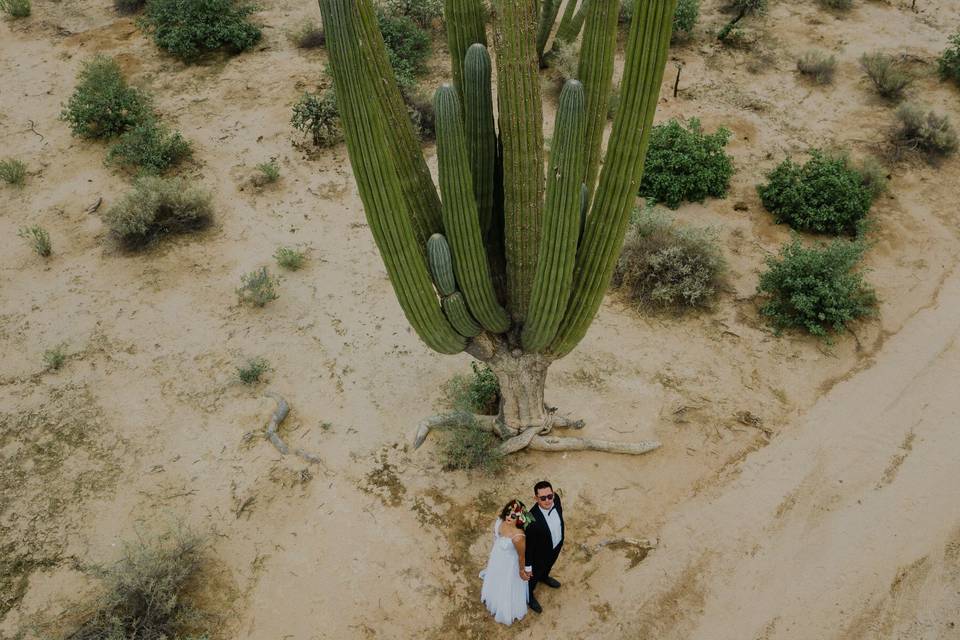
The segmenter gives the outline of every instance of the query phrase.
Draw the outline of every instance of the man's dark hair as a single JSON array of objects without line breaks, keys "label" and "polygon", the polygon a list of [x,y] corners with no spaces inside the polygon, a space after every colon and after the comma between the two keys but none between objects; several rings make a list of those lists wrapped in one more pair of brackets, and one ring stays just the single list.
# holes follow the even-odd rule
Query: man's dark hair
[{"label": "man's dark hair", "polygon": [[550,482],[545,480],[537,482],[534,486],[534,495],[538,497],[538,491],[542,489],[547,488],[552,490],[553,488]]}]

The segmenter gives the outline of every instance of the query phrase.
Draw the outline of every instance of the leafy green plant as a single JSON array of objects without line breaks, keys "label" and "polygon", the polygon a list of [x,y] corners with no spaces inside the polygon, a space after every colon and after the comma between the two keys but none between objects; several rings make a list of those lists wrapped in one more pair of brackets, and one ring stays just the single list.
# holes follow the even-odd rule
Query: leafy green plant
[{"label": "leafy green plant", "polygon": [[430,52],[430,39],[428,33],[421,28],[410,18],[403,15],[394,15],[380,9],[377,15],[377,21],[385,43],[388,57],[398,84],[406,90],[412,89],[416,82],[416,77],[426,71],[426,62]]},{"label": "leafy green plant", "polygon": [[840,11],[847,11],[851,9],[853,4],[852,0],[818,0],[818,4],[822,7],[828,9]]},{"label": "leafy green plant", "polygon": [[26,173],[26,165],[18,159],[12,158],[8,158],[0,162],[0,178],[7,184],[20,187],[24,185]]},{"label": "leafy green plant", "polygon": [[472,375],[456,375],[443,385],[444,404],[449,408],[457,412],[486,415],[496,415],[500,399],[500,390],[499,383],[495,374],[487,365],[480,366],[475,362],[471,362]]},{"label": "leafy green plant", "polygon": [[280,176],[280,168],[275,159],[271,159],[270,161],[256,165],[256,168],[259,172],[257,179],[257,184],[268,184],[276,182]]},{"label": "leafy green plant", "polygon": [[816,336],[825,337],[831,333],[843,331],[850,322],[875,313],[877,298],[872,288],[865,282],[862,270],[857,269],[865,248],[863,243],[838,239],[827,245],[821,244],[815,248],[806,248],[796,237],[792,242],[783,246],[778,257],[767,258],[767,271],[760,275],[758,294],[766,298],[759,311],[778,332],[790,328],[802,329]]},{"label": "leafy green plant", "polygon": [[579,71],[579,49],[576,42],[561,42],[554,47],[553,52],[550,58],[550,66],[553,77],[556,82],[558,90],[562,89],[563,85],[569,80],[576,79]]},{"label": "leafy green plant", "polygon": [[817,51],[807,51],[798,58],[797,63],[797,68],[800,73],[810,78],[818,84],[830,84],[833,80],[836,64],[836,60],[834,56]]},{"label": "leafy green plant", "polygon": [[949,37],[950,45],[937,60],[938,71],[942,79],[947,80],[951,80],[960,86],[960,31]]},{"label": "leafy green plant", "polygon": [[297,47],[303,49],[312,49],[325,46],[326,42],[326,38],[324,30],[311,21],[302,25],[300,29],[293,34],[293,40]]},{"label": "leafy green plant", "polygon": [[768,0],[731,0],[725,8],[733,14],[733,18],[720,29],[717,34],[717,38],[722,42],[726,41],[734,31],[737,25],[743,18],[753,15],[760,15],[766,12],[768,5]]},{"label": "leafy green plant", "polygon": [[30,0],[0,0],[0,11],[2,11],[14,18],[23,18],[31,15],[32,8]]},{"label": "leafy green plant", "polygon": [[314,145],[320,147],[328,147],[336,145],[342,141],[343,137],[334,89],[332,87],[319,94],[304,93],[298,102],[294,105],[291,123],[295,129],[309,134]]},{"label": "leafy green plant", "polygon": [[142,176],[135,181],[133,189],[104,213],[104,221],[118,241],[129,248],[136,248],[144,245],[154,238],[165,234],[192,232],[208,226],[212,219],[211,197],[208,193],[180,178],[164,178],[156,176]]},{"label": "leafy green plant", "polygon": [[147,0],[113,0],[114,10],[121,15],[130,15],[138,12],[143,9],[147,2]]},{"label": "leafy green plant", "polygon": [[872,199],[875,200],[888,190],[889,171],[875,158],[871,157],[866,157],[857,168],[862,183],[870,194]]},{"label": "leafy green plant", "polygon": [[673,40],[680,40],[688,38],[691,35],[699,17],[700,7],[700,0],[678,0],[673,19],[673,29],[672,36]]},{"label": "leafy green plant", "polygon": [[248,16],[256,11],[256,6],[235,0],[149,0],[141,23],[152,35],[157,46],[186,62],[194,61],[203,54],[221,49],[225,49],[232,53],[238,53],[250,48],[260,40],[262,33],[258,27],[247,20]]},{"label": "leafy green plant", "polygon": [[676,208],[684,201],[701,202],[708,197],[725,197],[733,171],[732,158],[725,153],[725,147],[730,137],[730,131],[722,127],[712,134],[704,134],[699,119],[691,118],[686,127],[676,120],[654,126],[650,135],[650,143],[645,167],[638,194],[655,202],[661,202],[672,208]]},{"label": "leafy green plant", "polygon": [[438,20],[442,21],[444,12],[444,5],[443,0],[382,0],[381,5],[386,13],[395,16],[406,16],[423,28],[429,28]]},{"label": "leafy green plant", "polygon": [[39,256],[44,257],[50,256],[52,252],[52,246],[48,232],[38,225],[19,228],[18,236],[24,239]]},{"label": "leafy green plant", "polygon": [[838,235],[857,235],[862,229],[862,225],[875,197],[875,189],[867,184],[863,175],[852,166],[847,155],[840,153],[825,153],[813,148],[810,159],[804,166],[787,159],[767,175],[767,183],[757,187],[764,208],[773,213],[776,223],[786,223],[795,230]]},{"label": "leafy green plant", "polygon": [[67,356],[65,352],[66,344],[60,344],[44,352],[43,357],[47,370],[59,370],[65,362]]},{"label": "leafy green plant", "polygon": [[503,456],[499,449],[499,441],[496,436],[489,432],[481,429],[474,421],[467,419],[465,426],[459,426],[449,429],[439,450],[439,454],[444,470],[478,470],[484,473],[494,475],[503,468]]},{"label": "leafy green plant", "polygon": [[84,64],[78,77],[78,83],[65,108],[61,113],[61,118],[68,122],[74,134],[88,138],[106,138],[118,135],[152,117],[148,97],[141,91],[128,85],[121,72],[118,64],[111,58],[98,54]]},{"label": "leafy green plant", "polygon": [[151,118],[147,118],[121,135],[120,140],[108,151],[107,162],[137,173],[150,174],[161,174],[190,156],[192,152],[190,143],[184,139],[179,132],[172,132],[164,125]]},{"label": "leafy green plant", "polygon": [[295,249],[287,247],[279,247],[273,255],[279,265],[283,268],[292,271],[299,270],[303,265],[305,258],[304,253]]},{"label": "leafy green plant", "polygon": [[263,374],[270,370],[269,362],[265,358],[257,357],[248,360],[244,365],[237,367],[237,374],[239,379],[245,384],[252,384],[258,382]]},{"label": "leafy green plant", "polygon": [[706,308],[712,304],[723,286],[726,265],[715,234],[712,230],[681,226],[649,207],[643,211],[635,211],[612,278],[612,286],[623,292],[640,309],[682,311],[687,309]]},{"label": "leafy green plant", "polygon": [[237,290],[240,303],[249,303],[257,307],[263,307],[269,302],[278,298],[275,287],[275,281],[270,275],[266,266],[241,276],[241,285]]},{"label": "leafy green plant", "polygon": [[905,91],[913,81],[912,75],[901,66],[892,56],[879,52],[862,54],[860,64],[878,92],[882,97],[893,100],[897,100],[903,97]]},{"label": "leafy green plant", "polygon": [[933,111],[926,111],[918,105],[907,103],[900,106],[896,112],[897,125],[893,130],[892,141],[898,152],[915,151],[925,153],[930,160],[953,154],[958,148],[958,136],[947,116],[938,114]]}]

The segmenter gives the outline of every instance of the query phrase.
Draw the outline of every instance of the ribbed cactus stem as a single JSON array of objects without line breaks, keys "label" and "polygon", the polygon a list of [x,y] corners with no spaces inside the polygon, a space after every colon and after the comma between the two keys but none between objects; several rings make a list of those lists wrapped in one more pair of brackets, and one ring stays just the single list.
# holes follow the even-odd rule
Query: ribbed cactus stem
[{"label": "ribbed cactus stem", "polygon": [[580,0],[578,5],[577,0],[569,0],[566,6],[557,29],[554,42],[550,52],[552,54],[556,52],[561,43],[566,44],[575,41],[583,26],[587,10],[592,0]]},{"label": "ribbed cactus stem", "polygon": [[484,19],[483,15],[484,9],[481,0],[445,0],[444,7],[448,46],[451,58],[451,70],[455,87],[459,95],[463,97],[464,67],[464,59],[469,48],[473,43],[487,44]]},{"label": "ribbed cactus stem", "polygon": [[473,319],[468,309],[464,298],[461,292],[457,291],[442,299],[442,307],[448,319],[453,327],[462,335],[467,338],[471,338],[476,336],[482,331],[482,327]]},{"label": "ribbed cactus stem", "polygon": [[619,0],[591,0],[587,13],[580,53],[578,77],[583,84],[586,97],[586,135],[584,147],[587,159],[584,181],[589,191],[593,191],[598,173],[602,141],[607,119],[609,97],[613,78],[617,28],[620,6]]},{"label": "ribbed cactus stem", "polygon": [[[538,58],[542,63],[545,46],[559,11],[561,0],[542,0],[540,10],[540,21],[538,26],[537,41],[537,54]],[[575,0],[571,0],[571,3],[575,3]]]},{"label": "ribbed cactus stem", "polygon": [[476,42],[467,49],[464,71],[464,118],[467,149],[469,155],[475,197],[477,204],[481,230],[484,235],[488,232],[493,214],[494,202],[494,185],[497,144],[493,108],[491,82],[491,61],[485,46]]},{"label": "ribbed cactus stem", "polygon": [[554,337],[562,319],[570,293],[580,225],[585,103],[583,86],[577,80],[568,80],[561,92],[547,177],[545,209],[536,272],[528,315],[521,337],[521,344],[526,352],[537,352],[545,348]]},{"label": "ribbed cactus stem", "polygon": [[526,317],[536,266],[545,184],[543,156],[543,122],[540,83],[535,43],[537,19],[536,0],[502,0],[497,6],[496,37],[500,139],[503,149],[503,170],[504,242],[507,266],[509,311],[515,321],[522,322]]},{"label": "ribbed cactus stem", "polygon": [[457,290],[450,249],[445,237],[440,233],[431,235],[427,244],[427,254],[430,271],[437,288],[441,296],[450,296]]},{"label": "ribbed cactus stem", "polygon": [[614,268],[643,171],[644,161],[668,51],[676,0],[650,0],[637,3],[628,39],[620,102],[614,122],[607,153],[576,262],[573,288],[567,310],[560,328],[549,348],[550,355],[561,357],[569,353],[584,336],[602,301]]},{"label": "ribbed cactus stem", "polygon": [[466,345],[465,339],[454,330],[440,308],[428,273],[424,245],[418,242],[411,219],[411,214],[398,177],[396,160],[391,153],[384,153],[390,146],[387,130],[387,107],[378,95],[374,85],[384,80],[371,60],[369,48],[382,46],[382,41],[366,39],[361,21],[361,5],[369,9],[369,0],[319,0],[327,37],[327,49],[334,78],[341,119],[355,177],[370,228],[382,257],[398,300],[410,324],[425,343],[437,351],[450,354],[462,351]]},{"label": "ribbed cactus stem", "polygon": [[451,249],[456,280],[472,314],[485,329],[494,333],[503,333],[510,327],[509,317],[497,301],[479,222],[463,128],[460,118],[460,106],[455,89],[449,85],[443,85],[437,90],[434,100],[436,124],[438,164],[444,226]]}]

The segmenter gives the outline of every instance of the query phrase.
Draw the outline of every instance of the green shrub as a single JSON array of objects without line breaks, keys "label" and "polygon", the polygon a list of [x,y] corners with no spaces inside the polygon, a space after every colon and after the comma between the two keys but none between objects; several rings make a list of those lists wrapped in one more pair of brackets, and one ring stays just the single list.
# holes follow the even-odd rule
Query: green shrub
[{"label": "green shrub", "polygon": [[74,135],[90,138],[105,138],[118,135],[152,117],[148,97],[139,90],[128,85],[115,61],[103,55],[98,55],[84,64],[78,78],[78,83],[60,117],[68,122]]},{"label": "green shrub", "polygon": [[642,212],[635,211],[613,274],[612,285],[623,292],[631,302],[643,309],[680,311],[688,309],[709,307],[715,300],[723,285],[726,264],[713,230],[679,226],[649,207]]},{"label": "green shrub", "polygon": [[495,435],[480,428],[473,419],[465,418],[465,426],[454,427],[448,430],[439,451],[444,470],[478,470],[491,475],[501,470],[503,466],[503,456],[499,449],[500,441]]},{"label": "green shrub", "polygon": [[237,367],[237,374],[240,380],[245,384],[252,384],[259,381],[263,374],[270,370],[270,366],[268,361],[260,356],[249,360],[242,366]]},{"label": "green shrub", "polygon": [[851,0],[817,0],[821,7],[834,10],[843,11],[851,10],[853,4]]},{"label": "green shrub", "polygon": [[147,0],[113,0],[114,10],[121,15],[130,15],[138,12],[145,7]]},{"label": "green shrub", "polygon": [[942,79],[947,80],[951,80],[960,86],[960,31],[949,38],[949,42],[951,46],[946,49],[938,60],[938,70]]},{"label": "green shrub", "polygon": [[725,147],[730,137],[730,131],[722,127],[713,134],[704,134],[699,119],[691,118],[686,128],[676,120],[654,126],[651,133],[645,167],[639,190],[639,195],[657,202],[661,202],[672,208],[677,208],[682,201],[701,202],[708,197],[725,197],[733,171],[732,158],[725,153]]},{"label": "green shrub", "polygon": [[18,232],[18,236],[25,240],[38,255],[42,257],[47,257],[51,255],[52,251],[52,246],[48,232],[38,225],[20,228]]},{"label": "green shrub", "polygon": [[304,253],[295,249],[287,247],[281,247],[273,254],[279,266],[290,271],[295,271],[300,269],[303,265],[305,258]]},{"label": "green shrub", "polygon": [[863,222],[873,202],[875,190],[867,184],[863,175],[850,164],[849,159],[845,154],[833,153],[827,154],[815,149],[810,152],[812,158],[802,166],[787,159],[767,175],[768,183],[758,186],[758,192],[765,208],[773,214],[777,223],[786,223],[795,230],[838,235],[844,234],[855,235],[861,231]]},{"label": "green shrub", "polygon": [[262,35],[260,29],[246,20],[256,10],[256,6],[233,0],[150,0],[147,4],[146,11],[141,20],[143,25],[152,35],[157,46],[186,62],[193,61],[203,54],[224,48],[233,53],[239,53],[251,47],[259,41]]},{"label": "green shrub", "polygon": [[298,48],[307,49],[312,49],[322,47],[326,45],[325,35],[325,31],[314,23],[305,23],[293,36],[293,40]]},{"label": "green shrub", "polygon": [[818,84],[830,84],[833,80],[836,64],[835,56],[816,51],[807,51],[798,58],[797,63],[797,68],[799,72],[815,81]]},{"label": "green shrub", "polygon": [[382,6],[385,12],[391,15],[407,17],[416,22],[418,26],[425,28],[431,27],[435,21],[444,19],[444,0],[382,0]]},{"label": "green shrub", "polygon": [[410,18],[400,15],[392,15],[380,9],[377,14],[378,24],[385,42],[388,57],[398,83],[404,90],[413,88],[416,83],[416,77],[426,71],[426,62],[430,52],[430,36]]},{"label": "green shrub", "polygon": [[474,414],[495,415],[499,412],[500,390],[499,383],[496,376],[488,366],[471,362],[472,375],[468,376],[460,375],[455,376],[443,385],[444,404],[455,411]]},{"label": "green shrub", "polygon": [[870,157],[866,157],[861,163],[857,170],[860,175],[862,183],[871,195],[871,199],[875,201],[877,198],[888,190],[888,185],[889,173],[886,168],[882,166],[876,158]]},{"label": "green shrub", "polygon": [[678,0],[673,18],[672,33],[672,38],[675,40],[683,39],[689,37],[693,30],[699,17],[700,7],[700,0]]},{"label": "green shrub", "polygon": [[66,361],[65,344],[61,344],[44,352],[43,357],[47,370],[55,371],[60,369]]},{"label": "green shrub", "polygon": [[142,176],[135,181],[133,189],[104,214],[104,220],[111,232],[121,243],[129,248],[136,248],[163,234],[189,232],[205,228],[212,220],[211,195],[182,179],[151,176]]},{"label": "green shrub", "polygon": [[14,18],[22,18],[30,16],[32,8],[30,0],[0,0],[0,11],[2,11]]},{"label": "green shrub", "polygon": [[6,184],[17,186],[23,186],[25,181],[26,171],[26,164],[19,160],[14,158],[8,158],[0,162],[0,177]]},{"label": "green shrub", "polygon": [[556,83],[557,89],[561,90],[564,84],[571,79],[577,79],[579,70],[579,49],[576,42],[564,42],[560,41],[554,49],[550,59],[550,65],[552,74]]},{"label": "green shrub", "polygon": [[812,248],[805,248],[797,238],[782,248],[778,257],[767,258],[767,271],[760,275],[758,293],[766,297],[759,311],[777,331],[789,328],[803,329],[814,335],[824,337],[830,333],[843,331],[849,322],[874,313],[877,299],[871,287],[865,283],[862,273],[857,267],[865,248],[862,243],[837,239],[830,244]]},{"label": "green shrub", "polygon": [[721,42],[726,41],[731,34],[735,34],[736,25],[746,16],[755,15],[760,15],[766,12],[768,5],[768,0],[732,0],[726,4],[725,9],[734,15],[730,21],[723,26],[717,33],[717,37]]},{"label": "green shrub", "polygon": [[902,98],[905,91],[914,79],[892,56],[878,52],[861,55],[860,64],[880,95],[885,98],[895,100]]},{"label": "green shrub", "polygon": [[915,151],[925,153],[930,160],[950,155],[956,151],[958,146],[958,137],[947,116],[924,110],[915,104],[908,103],[900,106],[895,114],[899,125],[893,130],[893,144],[898,151]]},{"label": "green shrub", "polygon": [[248,302],[257,307],[263,307],[269,302],[278,298],[275,288],[275,281],[270,275],[266,266],[246,274],[241,277],[241,285],[237,290],[240,303]]},{"label": "green shrub", "polygon": [[170,132],[168,128],[152,118],[149,118],[125,132],[107,154],[107,163],[116,165],[133,172],[145,174],[161,174],[191,155],[191,147],[189,142],[183,139],[179,132]]},{"label": "green shrub", "polygon": [[257,164],[256,168],[259,172],[255,180],[258,185],[268,184],[276,182],[280,176],[280,168],[275,159],[271,159],[269,162]]},{"label": "green shrub", "polygon": [[294,105],[291,123],[295,129],[311,135],[311,139],[314,145],[320,147],[330,147],[342,142],[343,136],[334,90],[332,86],[321,94],[304,93],[298,102]]}]

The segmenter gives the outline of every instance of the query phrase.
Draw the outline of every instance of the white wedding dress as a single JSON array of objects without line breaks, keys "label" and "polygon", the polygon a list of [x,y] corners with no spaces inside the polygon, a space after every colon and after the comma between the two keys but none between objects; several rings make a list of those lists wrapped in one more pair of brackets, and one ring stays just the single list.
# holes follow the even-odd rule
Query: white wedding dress
[{"label": "white wedding dress", "polygon": [[527,611],[528,585],[519,575],[519,556],[511,538],[498,535],[501,522],[498,518],[494,525],[494,539],[486,568],[480,575],[483,580],[481,600],[499,623],[509,625],[515,620],[523,619]]}]

